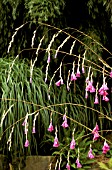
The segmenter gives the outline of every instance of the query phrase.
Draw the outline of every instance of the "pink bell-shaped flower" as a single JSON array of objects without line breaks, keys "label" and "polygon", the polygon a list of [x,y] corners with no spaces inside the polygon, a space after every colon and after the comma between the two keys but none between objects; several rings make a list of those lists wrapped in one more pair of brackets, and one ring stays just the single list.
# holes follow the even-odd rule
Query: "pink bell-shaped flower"
[{"label": "pink bell-shaped flower", "polygon": [[77,78],[73,72],[72,71],[71,78],[70,80],[72,80],[70,81],[77,80]]},{"label": "pink bell-shaped flower", "polygon": [[94,104],[99,104],[98,97],[96,95],[95,99]]},{"label": "pink bell-shaped flower", "polygon": [[77,168],[81,168],[82,166],[80,163],[78,157],[76,161],[77,167]]},{"label": "pink bell-shaped flower", "polygon": [[53,147],[59,147],[59,142],[57,137],[55,137]]},{"label": "pink bell-shaped flower", "polygon": [[98,140],[99,136],[99,134],[100,133],[96,132],[94,134],[93,140]]},{"label": "pink bell-shaped flower", "polygon": [[91,147],[88,153],[88,157],[91,159],[95,158],[94,157],[93,153],[92,155],[92,150]]},{"label": "pink bell-shaped flower", "polygon": [[25,142],[25,145],[23,146],[28,147],[29,145],[29,141],[27,139]]},{"label": "pink bell-shaped flower", "polygon": [[67,163],[66,168],[68,169],[66,170],[70,170],[70,165]]},{"label": "pink bell-shaped flower", "polygon": [[72,140],[70,144],[70,149],[74,149],[76,144],[75,140],[74,139],[73,137]]},{"label": "pink bell-shaped flower", "polygon": [[51,132],[55,129],[54,128],[51,121],[50,124],[48,128],[48,131]]},{"label": "pink bell-shaped flower", "polygon": [[106,154],[110,149],[110,147],[105,140],[102,150],[104,151],[102,153]]},{"label": "pink bell-shaped flower", "polygon": [[64,120],[64,122],[62,124],[63,127],[66,128],[70,125],[67,124],[67,120]]},{"label": "pink bell-shaped flower", "polygon": [[80,72],[77,68],[76,77],[80,77]]},{"label": "pink bell-shaped flower", "polygon": [[55,84],[57,85],[55,86],[60,86],[61,84],[61,80],[58,80]]},{"label": "pink bell-shaped flower", "polygon": [[98,131],[99,131],[99,127],[96,122],[96,125],[93,130],[92,133],[93,134]]}]

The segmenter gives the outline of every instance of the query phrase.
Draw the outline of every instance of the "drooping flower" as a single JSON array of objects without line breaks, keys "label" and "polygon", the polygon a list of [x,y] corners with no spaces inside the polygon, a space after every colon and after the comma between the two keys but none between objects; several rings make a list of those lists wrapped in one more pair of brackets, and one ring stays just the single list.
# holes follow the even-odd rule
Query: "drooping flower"
[{"label": "drooping flower", "polygon": [[107,96],[103,96],[103,99],[101,99],[107,102],[109,101],[109,98]]},{"label": "drooping flower", "polygon": [[99,137],[99,131],[98,133],[99,129],[99,127],[96,122],[96,125],[92,132],[93,136],[94,134],[93,140],[97,140]]},{"label": "drooping flower", "polygon": [[51,121],[50,124],[48,128],[48,131],[51,132],[55,129],[54,128]]},{"label": "drooping flower", "polygon": [[97,96],[95,96],[95,99],[94,104],[99,104],[99,101]]},{"label": "drooping flower", "polygon": [[96,125],[93,130],[92,133],[93,135],[94,133],[99,131],[99,127],[97,123],[96,124]]},{"label": "drooping flower", "polygon": [[58,80],[55,84],[57,85],[55,86],[60,86],[61,84],[61,80]]},{"label": "drooping flower", "polygon": [[66,170],[70,170],[70,165],[67,163],[66,168],[68,169]]},{"label": "drooping flower", "polygon": [[99,136],[99,133],[97,132],[94,133],[93,141],[96,140],[98,140]]},{"label": "drooping flower", "polygon": [[74,81],[72,80],[77,80],[77,78],[75,74],[75,73],[72,72],[71,77],[71,79],[69,80]]},{"label": "drooping flower", "polygon": [[22,124],[22,126],[25,126],[26,122],[25,119]]},{"label": "drooping flower", "polygon": [[80,163],[78,157],[76,161],[77,167],[77,168],[81,168],[82,166]]},{"label": "drooping flower", "polygon": [[57,87],[58,86],[65,84],[64,83],[62,78],[55,83]]},{"label": "drooping flower", "polygon": [[93,82],[89,81],[88,82],[86,87],[86,91],[89,91],[91,93],[95,92],[95,89],[93,85]]},{"label": "drooping flower", "polygon": [[104,151],[102,153],[106,154],[110,149],[110,147],[107,143],[105,139],[105,141],[102,149]]},{"label": "drooping flower", "polygon": [[54,141],[53,147],[59,147],[59,142],[57,136],[56,138],[55,136]]},{"label": "drooping flower", "polygon": [[67,120],[65,120],[62,124],[63,127],[66,128],[70,125],[67,124]]},{"label": "drooping flower", "polygon": [[33,127],[32,132],[32,133],[36,133],[35,127]]},{"label": "drooping flower", "polygon": [[63,116],[64,123],[63,121],[62,125],[65,129],[66,128],[69,126],[67,122],[67,118],[65,113]]},{"label": "drooping flower", "polygon": [[93,153],[92,155],[92,150],[90,146],[90,149],[88,153],[88,157],[91,159],[95,158],[94,157]]},{"label": "drooping flower", "polygon": [[76,144],[75,140],[74,139],[73,137],[72,140],[70,144],[70,149],[74,149]]},{"label": "drooping flower", "polygon": [[27,147],[29,146],[29,142],[28,139],[26,139],[25,144],[24,146]]},{"label": "drooping flower", "polygon": [[79,69],[77,69],[76,76],[77,77],[79,78],[80,77],[80,73]]},{"label": "drooping flower", "polygon": [[49,54],[47,61],[47,63],[50,63],[50,56]]},{"label": "drooping flower", "polygon": [[30,84],[32,84],[32,77],[30,77]]},{"label": "drooping flower", "polygon": [[84,75],[85,71],[84,66],[82,66],[82,72]]}]

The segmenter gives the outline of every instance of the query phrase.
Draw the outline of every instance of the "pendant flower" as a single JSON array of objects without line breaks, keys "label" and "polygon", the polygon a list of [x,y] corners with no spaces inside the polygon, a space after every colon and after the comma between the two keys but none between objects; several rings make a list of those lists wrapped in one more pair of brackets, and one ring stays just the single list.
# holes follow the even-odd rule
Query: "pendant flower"
[{"label": "pendant flower", "polygon": [[75,73],[72,72],[71,77],[71,79],[69,80],[74,81],[72,80],[77,80],[77,78],[75,74]]},{"label": "pendant flower", "polygon": [[98,133],[99,129],[99,127],[96,122],[96,125],[92,132],[93,136],[94,134],[93,140],[97,140],[99,137],[99,131]]},{"label": "pendant flower", "polygon": [[64,83],[62,78],[55,83],[57,87],[58,86],[65,84]]},{"label": "pendant flower", "polygon": [[54,128],[51,121],[50,124],[48,128],[48,131],[51,132],[55,129]]},{"label": "pendant flower", "polygon": [[73,137],[72,140],[70,144],[70,149],[74,149],[76,144],[75,140],[74,139]]},{"label": "pendant flower", "polygon": [[70,165],[67,163],[66,168],[68,169],[66,170],[70,170]]},{"label": "pendant flower", "polygon": [[32,133],[36,133],[35,127],[33,127],[32,132]]},{"label": "pendant flower", "polygon": [[23,146],[28,147],[29,145],[29,141],[27,139],[25,142],[25,145]]},{"label": "pendant flower", "polygon": [[59,147],[59,142],[57,137],[55,137],[53,147]]},{"label": "pendant flower", "polygon": [[88,153],[88,157],[91,159],[95,158],[94,157],[93,153],[92,155],[92,150],[90,146],[90,149]]},{"label": "pendant flower", "polygon": [[102,153],[106,154],[110,149],[110,147],[105,140],[102,150],[104,151]]},{"label": "pendant flower", "polygon": [[80,163],[78,157],[76,161],[77,167],[77,168],[81,168],[82,166]]}]

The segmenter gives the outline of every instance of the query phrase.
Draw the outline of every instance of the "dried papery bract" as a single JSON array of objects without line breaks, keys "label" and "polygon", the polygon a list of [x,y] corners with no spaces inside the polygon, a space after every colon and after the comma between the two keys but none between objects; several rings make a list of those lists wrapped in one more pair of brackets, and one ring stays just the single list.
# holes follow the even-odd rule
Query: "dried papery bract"
[{"label": "dried papery bract", "polygon": [[76,77],[80,77],[80,69],[79,71],[80,63],[80,53],[78,57],[79,58],[78,61],[78,65],[76,75]]},{"label": "dried papery bract", "polygon": [[55,165],[55,170],[57,170],[58,162],[59,164],[58,158]]},{"label": "dried papery bract", "polygon": [[99,83],[97,81],[96,90],[95,97],[94,104],[99,104],[98,95],[98,85]]},{"label": "dried papery bract", "polygon": [[13,130],[14,132],[14,126],[13,126],[10,133],[7,143],[8,146],[9,144],[8,150],[9,148],[9,152],[10,150],[12,141],[11,141]]},{"label": "dried papery bract", "polygon": [[14,38],[20,28],[21,28],[26,24],[24,24],[19,27],[14,30],[16,30],[13,35],[8,47],[7,53],[9,53],[11,47],[13,42],[14,42]]},{"label": "dried papery bract", "polygon": [[61,167],[62,157],[60,153],[60,159],[59,163],[58,170],[61,170]]},{"label": "dried papery bract", "polygon": [[54,59],[55,58],[57,58],[57,55],[60,49],[60,47],[61,49],[66,42],[67,42],[70,37],[71,36],[68,36],[57,49],[55,55]]},{"label": "dried papery bract", "polygon": [[33,122],[33,126],[32,133],[36,133],[35,126],[36,121],[38,114],[39,116],[39,111],[34,117]]},{"label": "dried papery bract", "polygon": [[31,59],[30,72],[30,83],[32,83],[32,81],[33,69],[37,60],[38,56],[38,53],[40,49],[43,39],[44,41],[45,34],[41,39],[37,49],[36,52],[36,57],[34,61],[33,60],[33,63]]},{"label": "dried papery bract", "polygon": [[58,70],[56,70],[51,78],[48,89],[48,100],[50,100],[50,89],[52,84],[53,78],[54,80],[55,75],[60,68],[59,66],[57,69]]},{"label": "dried papery bract", "polygon": [[54,34],[46,50],[47,54],[48,52],[48,57],[50,57],[50,53],[51,47],[56,37],[58,37],[59,33],[63,32],[61,31],[63,30],[59,30],[58,33]]},{"label": "dried papery bract", "polygon": [[34,41],[36,34],[36,29],[33,33],[32,41],[31,45],[32,49],[34,45]]},{"label": "dried papery bract", "polygon": [[70,76],[70,70],[68,71],[67,84],[67,89],[69,92],[70,88],[70,82],[69,84]]},{"label": "dried papery bract", "polygon": [[61,31],[62,33],[62,30],[61,30],[59,31],[57,32],[59,33],[54,34],[46,50],[46,51],[48,54],[47,64],[46,69],[46,73],[45,82],[47,82],[48,72],[50,60],[51,56],[50,57],[50,52],[52,44],[57,36],[58,36]]},{"label": "dried papery bract", "polygon": [[13,103],[6,112],[4,110],[4,112],[1,119],[0,127],[4,126],[3,125],[3,122],[7,114],[11,109],[14,105]]},{"label": "dried papery bract", "polygon": [[9,71],[8,75],[7,82],[8,83],[11,73],[11,71],[16,60],[19,56],[18,54],[13,61],[10,67],[9,66]]},{"label": "dried papery bract", "polygon": [[85,57],[86,53],[86,49],[83,55],[84,57],[82,63],[82,73],[85,73],[84,66]]},{"label": "dried papery bract", "polygon": [[70,55],[71,55],[76,42],[76,41],[77,40],[73,41],[73,43],[70,49]]}]

